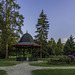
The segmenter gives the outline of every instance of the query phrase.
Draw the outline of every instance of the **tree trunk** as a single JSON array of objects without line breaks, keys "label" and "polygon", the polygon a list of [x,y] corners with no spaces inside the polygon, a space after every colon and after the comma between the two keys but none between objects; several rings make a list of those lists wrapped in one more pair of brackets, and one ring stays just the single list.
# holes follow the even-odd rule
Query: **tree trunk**
[{"label": "tree trunk", "polygon": [[[43,35],[43,32],[41,30],[41,39],[40,42],[42,46]],[[42,58],[42,47],[41,45],[40,54],[40,58]]]},{"label": "tree trunk", "polygon": [[6,44],[6,54],[5,59],[9,58],[8,57],[8,44]]},{"label": "tree trunk", "polygon": [[6,40],[7,38],[6,43],[6,54],[5,59],[9,58],[8,57],[8,11],[7,13],[8,9],[8,0],[6,0]]},{"label": "tree trunk", "polygon": [[40,59],[42,59],[42,47],[41,45],[40,54]]}]

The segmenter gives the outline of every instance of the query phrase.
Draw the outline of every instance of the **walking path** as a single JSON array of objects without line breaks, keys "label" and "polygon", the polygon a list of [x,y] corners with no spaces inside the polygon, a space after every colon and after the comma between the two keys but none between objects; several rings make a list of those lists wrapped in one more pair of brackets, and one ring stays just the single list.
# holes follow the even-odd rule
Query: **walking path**
[{"label": "walking path", "polygon": [[75,67],[43,67],[31,66],[27,63],[29,62],[25,62],[23,63],[15,65],[17,66],[4,67],[0,67],[0,70],[4,70],[7,71],[7,75],[32,75],[32,70],[43,69],[75,69]]}]

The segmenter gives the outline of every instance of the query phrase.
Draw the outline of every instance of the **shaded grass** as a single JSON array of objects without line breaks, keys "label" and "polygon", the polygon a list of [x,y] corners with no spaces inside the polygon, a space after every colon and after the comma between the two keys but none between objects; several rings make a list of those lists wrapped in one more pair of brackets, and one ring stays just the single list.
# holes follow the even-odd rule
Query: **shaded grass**
[{"label": "shaded grass", "polygon": [[2,70],[0,70],[0,75],[6,75],[6,71]]},{"label": "shaded grass", "polygon": [[49,64],[46,62],[37,62],[33,63],[28,63],[32,66],[36,66],[47,67],[64,67],[67,66],[65,67],[73,66],[71,67],[75,66],[75,64],[63,64],[55,65]]},{"label": "shaded grass", "polygon": [[51,56],[48,58],[41,58],[43,59],[38,58],[38,60],[44,61],[48,61],[50,59],[58,59],[62,57],[64,57],[64,55],[60,55],[62,56]]},{"label": "shaded grass", "polygon": [[47,61],[51,58],[44,58],[42,59],[37,59],[40,61]]},{"label": "shaded grass", "polygon": [[75,75],[75,69],[49,69],[45,70],[46,69],[42,70],[36,70],[32,71],[33,75]]},{"label": "shaded grass", "polygon": [[6,59],[8,60],[4,59],[0,59],[0,67],[8,66],[12,66],[20,63],[22,62],[18,62],[13,59]]}]

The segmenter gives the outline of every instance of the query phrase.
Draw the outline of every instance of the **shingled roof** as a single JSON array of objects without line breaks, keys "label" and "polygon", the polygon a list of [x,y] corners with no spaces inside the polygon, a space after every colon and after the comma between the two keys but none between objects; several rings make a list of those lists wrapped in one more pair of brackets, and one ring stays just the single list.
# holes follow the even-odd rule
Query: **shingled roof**
[{"label": "shingled roof", "polygon": [[21,38],[19,42],[16,44],[12,46],[18,47],[16,46],[32,46],[38,47],[42,46],[35,43],[34,42],[32,37],[27,31]]},{"label": "shingled roof", "polygon": [[32,37],[29,33],[25,33],[21,38],[19,42],[19,43],[22,42],[34,42]]}]

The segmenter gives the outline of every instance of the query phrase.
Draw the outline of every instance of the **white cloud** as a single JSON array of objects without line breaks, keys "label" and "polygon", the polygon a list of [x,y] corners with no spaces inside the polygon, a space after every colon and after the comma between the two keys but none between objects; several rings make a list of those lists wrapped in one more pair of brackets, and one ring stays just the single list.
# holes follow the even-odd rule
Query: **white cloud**
[{"label": "white cloud", "polygon": [[75,38],[74,41],[75,43]]},{"label": "white cloud", "polygon": [[[67,38],[63,38],[62,42],[65,43],[68,39],[70,37],[65,37]],[[75,37],[74,35],[73,39]],[[75,43],[75,38],[74,41]]]},{"label": "white cloud", "polygon": [[63,42],[65,43],[66,42],[68,38],[63,38]]}]

